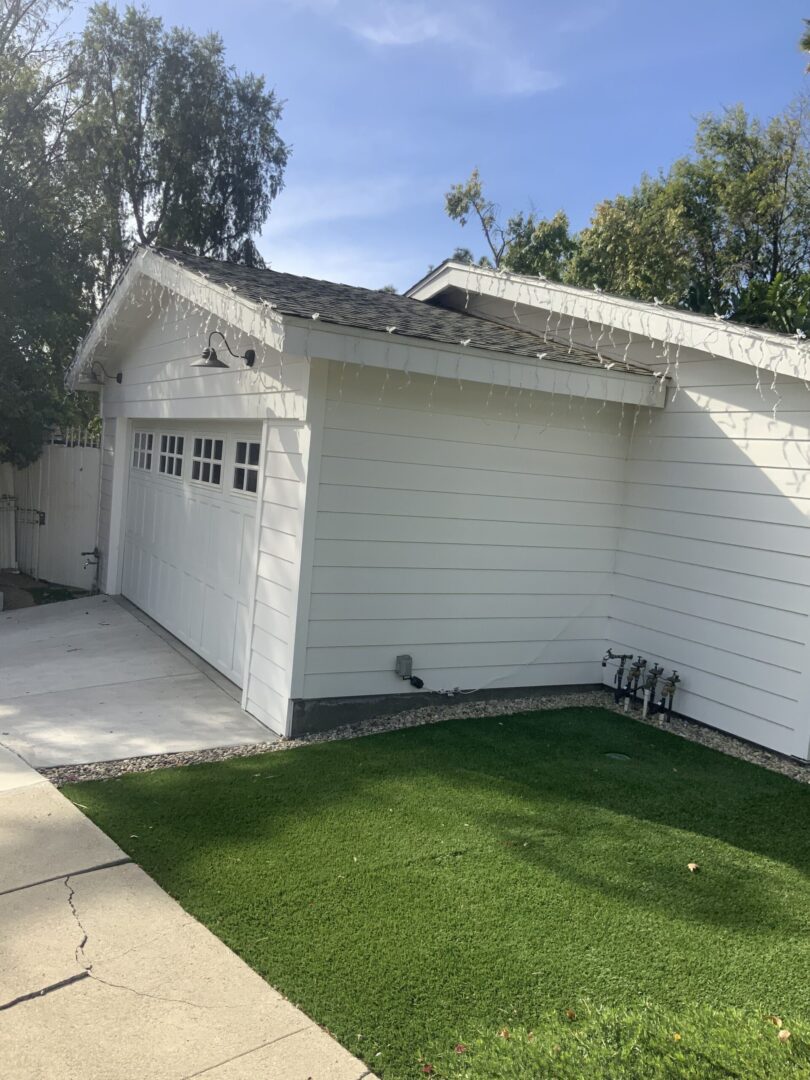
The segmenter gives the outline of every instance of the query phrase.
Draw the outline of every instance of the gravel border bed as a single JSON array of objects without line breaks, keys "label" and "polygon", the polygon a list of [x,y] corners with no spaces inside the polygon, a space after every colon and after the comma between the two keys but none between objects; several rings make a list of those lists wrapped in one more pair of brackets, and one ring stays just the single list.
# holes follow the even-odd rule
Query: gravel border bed
[{"label": "gravel border bed", "polygon": [[[601,707],[624,715],[623,710],[615,704],[609,690],[555,695],[543,695],[496,701],[455,701],[450,704],[425,706],[391,716],[375,718],[303,737],[250,744],[121,759],[87,764],[42,768],[37,771],[57,786],[74,782],[113,779],[129,773],[142,773],[164,768],[219,761],[281,751],[311,744],[360,737],[459,718],[494,717],[570,707]],[[692,721],[675,718],[669,723],[655,718],[642,719],[639,712],[629,714],[638,721],[776,772],[803,783],[810,783],[810,764],[803,764]]]}]

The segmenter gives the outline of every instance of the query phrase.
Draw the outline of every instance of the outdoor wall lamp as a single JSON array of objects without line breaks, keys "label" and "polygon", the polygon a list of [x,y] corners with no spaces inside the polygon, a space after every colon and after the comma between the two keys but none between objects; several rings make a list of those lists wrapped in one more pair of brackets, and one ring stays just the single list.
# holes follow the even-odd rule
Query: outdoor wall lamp
[{"label": "outdoor wall lamp", "polygon": [[120,385],[123,380],[122,372],[118,372],[115,376],[111,376],[101,362],[97,360],[93,360],[90,364],[90,371],[94,382],[101,382],[102,380],[95,369],[100,368],[104,380],[110,380],[114,379]]},{"label": "outdoor wall lamp", "polygon": [[254,365],[256,357],[255,350],[251,348],[245,350],[243,354],[237,354],[232,350],[223,333],[219,331],[213,331],[209,334],[207,347],[203,350],[201,359],[195,362],[190,366],[212,369],[228,369],[230,365],[219,358],[217,352],[211,344],[213,336],[219,336],[228,352],[232,357],[244,360],[246,366],[251,369]]}]

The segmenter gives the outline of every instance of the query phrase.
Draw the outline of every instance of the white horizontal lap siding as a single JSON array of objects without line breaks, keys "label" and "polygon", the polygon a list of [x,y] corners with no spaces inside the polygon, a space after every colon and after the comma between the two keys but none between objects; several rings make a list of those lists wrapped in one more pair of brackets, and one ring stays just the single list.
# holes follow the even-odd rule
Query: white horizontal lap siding
[{"label": "white horizontal lap siding", "polygon": [[[124,353],[122,361],[104,361],[110,376],[122,372],[122,384],[105,379],[103,403],[105,417],[124,416],[159,419],[166,417],[181,420],[207,419],[213,415],[222,420],[262,420],[270,416],[282,418],[299,418],[304,416],[307,367],[306,362],[285,360],[277,353],[202,309],[168,298],[164,310],[144,310],[143,326]],[[193,366],[207,344],[209,336],[215,330],[223,332],[234,352],[241,354],[249,347],[257,351],[254,369],[249,369],[239,357],[231,357],[219,336],[212,342],[220,358],[230,365],[227,369],[206,369]]]},{"label": "white horizontal lap siding", "polygon": [[412,653],[415,671],[431,689],[576,684],[600,681],[630,423],[627,416],[620,435],[621,407],[544,394],[531,394],[403,374],[387,378],[383,371],[330,366],[320,469],[303,696],[307,698],[402,693],[412,689],[392,674],[396,654]]},{"label": "white horizontal lap siding", "polygon": [[287,734],[293,681],[293,664],[301,594],[301,567],[311,430],[307,424],[276,425],[269,422],[265,425],[263,468],[260,495],[257,572],[244,707],[278,734]]},{"label": "white horizontal lap siding", "polygon": [[628,462],[625,509],[616,562],[615,597],[610,609],[609,635],[614,646],[677,668],[684,681],[676,696],[676,709],[705,722],[790,754],[807,757],[808,613],[810,609],[810,538],[807,527],[810,510],[810,394],[801,383],[780,376],[772,393],[772,376],[758,378],[754,368],[685,351],[667,409],[637,428]]}]

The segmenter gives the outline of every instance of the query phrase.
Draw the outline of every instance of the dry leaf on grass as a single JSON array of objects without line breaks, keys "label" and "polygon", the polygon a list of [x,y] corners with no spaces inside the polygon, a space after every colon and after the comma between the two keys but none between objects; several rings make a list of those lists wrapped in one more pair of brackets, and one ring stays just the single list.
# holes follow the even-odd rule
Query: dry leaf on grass
[{"label": "dry leaf on grass", "polygon": [[691,862],[686,865],[690,872],[694,873],[698,872],[700,868],[698,863],[694,862]]},{"label": "dry leaf on grass", "polygon": [[783,1028],[783,1023],[781,1018],[775,1015],[771,1015],[766,1018],[777,1028]]},{"label": "dry leaf on grass", "polygon": [[778,1033],[778,1038],[780,1042],[786,1042],[791,1038],[791,1033],[789,1030],[782,1028]]},{"label": "dry leaf on grass", "polygon": [[510,1039],[510,1032],[508,1028],[504,1027],[498,1032],[498,1036],[505,1039]]},{"label": "dry leaf on grass", "polygon": [[572,1021],[576,1020],[576,1012],[572,1009],[565,1009],[565,1015],[568,1020]]}]

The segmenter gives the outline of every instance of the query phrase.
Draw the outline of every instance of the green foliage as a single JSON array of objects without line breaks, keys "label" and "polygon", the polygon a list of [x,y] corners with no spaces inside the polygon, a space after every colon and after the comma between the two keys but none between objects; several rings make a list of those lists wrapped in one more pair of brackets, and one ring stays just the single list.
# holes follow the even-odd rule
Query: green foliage
[{"label": "green foliage", "polygon": [[[466,182],[453,185],[445,196],[445,210],[450,218],[458,221],[464,227],[473,215],[478,221],[491,255],[491,261],[487,256],[481,259],[478,265],[492,265],[498,267],[510,240],[509,236],[497,221],[498,207],[485,196],[478,169],[474,169]],[[466,249],[459,249],[460,253],[469,255],[469,262],[473,261],[472,254]]]},{"label": "green foliage", "polygon": [[802,298],[810,268],[810,157],[807,150],[808,118],[803,108],[793,109],[763,125],[739,107],[699,121],[692,154],[676,161],[667,173],[654,177],[644,176],[631,193],[598,203],[589,226],[573,237],[566,216],[560,212],[547,221],[519,213],[499,227],[497,206],[485,196],[477,170],[465,184],[454,187],[446,197],[447,214],[464,224],[476,214],[497,266],[647,300],[654,299],[706,313],[714,312],[793,333],[805,327],[806,311]]},{"label": "green foliage", "polygon": [[520,213],[509,219],[507,226],[510,243],[501,263],[505,268],[521,274],[533,274],[555,280],[561,280],[568,262],[576,251],[576,242],[570,232],[569,219],[563,211],[559,211],[548,219],[538,219],[532,214],[525,215]]},{"label": "green foliage", "polygon": [[451,257],[452,260],[467,265],[477,265],[483,267],[492,267],[492,261],[484,254],[476,260],[471,249],[464,247],[457,247],[454,251]]},{"label": "green foliage", "polygon": [[510,269],[516,272],[540,275],[555,279],[560,279],[566,262],[573,253],[574,243],[570,235],[568,218],[561,210],[550,219],[538,219],[532,214],[519,213],[511,217],[503,228],[498,222],[498,207],[485,194],[478,170],[474,169],[467,181],[453,186],[445,195],[445,209],[448,216],[465,226],[473,217],[477,219],[490,253],[476,260],[469,248],[457,248],[452,258],[465,264]]},{"label": "green foliage", "polygon": [[87,402],[66,400],[62,375],[89,313],[78,233],[81,223],[71,209],[64,169],[64,138],[71,111],[66,94],[65,74],[60,64],[60,44],[54,35],[49,4],[14,0],[5,4],[0,19],[0,342],[0,460],[24,466],[39,455],[45,431],[59,420],[73,422],[80,418]]},{"label": "green foliage", "polygon": [[590,227],[580,234],[575,255],[565,274],[566,280],[573,283],[646,299],[657,298],[666,303],[680,304],[689,290],[691,261],[682,235],[681,210],[665,181],[645,177],[631,195],[603,202],[597,206]]},{"label": "green foliage", "polygon": [[250,264],[260,261],[253,239],[269,213],[271,202],[280,189],[289,151],[276,131],[282,106],[260,77],[239,74],[226,63],[223,42],[217,34],[201,36],[180,28],[166,29],[161,20],[130,6],[122,14],[105,2],[92,8],[72,61],[72,86],[81,104],[68,141],[68,154],[89,206],[95,207],[96,251],[108,284],[136,243],[167,246]]},{"label": "green foliage", "polygon": [[806,273],[790,279],[780,272],[771,282],[756,280],[744,288],[735,302],[735,317],[746,324],[765,326],[786,333],[800,332],[806,336],[810,333],[810,274]]},{"label": "green foliage", "polygon": [[[568,709],[531,715],[460,720],[219,763],[145,773],[64,789],[154,878],[266,979],[333,1033],[385,1080],[408,1080],[432,1064],[436,1074],[490,1080],[548,1078],[670,1077],[693,1080],[717,1077],[808,1077],[810,934],[810,790],[807,786],[601,709]],[[506,1047],[497,1032],[536,1032],[535,1044],[516,1036]],[[773,1013],[794,1033],[786,1044],[779,1043]],[[561,1047],[559,1071],[546,1065],[555,1044]],[[565,1028],[569,1007],[579,1016]]]},{"label": "green foliage", "polygon": [[282,105],[259,77],[239,74],[225,62],[223,42],[215,35],[199,36],[181,29],[168,29],[142,9],[128,8],[122,15],[104,2],[90,9],[84,32],[76,43],[59,37],[54,21],[68,6],[58,0],[5,0],[0,11],[0,339],[0,460],[25,465],[39,454],[44,433],[53,425],[86,422],[95,412],[92,396],[65,394],[64,372],[95,311],[136,242],[161,244],[249,263],[260,261],[254,240],[281,185],[288,152],[277,131]]},{"label": "green foliage", "polygon": [[[810,269],[810,158],[804,146],[805,118],[801,113],[776,117],[765,126],[738,107],[719,117],[705,117],[698,125],[693,156],[677,160],[668,173],[655,179],[644,178],[630,196],[621,196],[598,205],[589,227],[579,237],[579,249],[567,273],[571,282],[596,285],[619,294],[664,301],[707,313],[718,312],[743,320],[752,310],[753,298],[778,279],[794,283]],[[740,306],[741,298],[751,294],[751,302]]]}]

